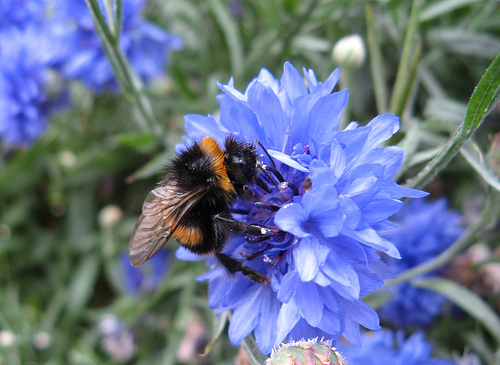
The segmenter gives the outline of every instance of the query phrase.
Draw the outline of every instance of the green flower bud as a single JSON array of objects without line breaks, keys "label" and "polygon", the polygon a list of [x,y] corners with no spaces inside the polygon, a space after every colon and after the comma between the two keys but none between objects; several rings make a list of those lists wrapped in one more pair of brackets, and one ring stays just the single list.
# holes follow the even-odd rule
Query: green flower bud
[{"label": "green flower bud", "polygon": [[273,351],[270,358],[266,361],[266,365],[323,365],[327,364],[332,365],[347,365],[347,363],[336,349],[331,346],[331,341],[320,341],[320,343],[317,338],[310,340],[303,340],[287,344],[283,344],[277,349]]}]

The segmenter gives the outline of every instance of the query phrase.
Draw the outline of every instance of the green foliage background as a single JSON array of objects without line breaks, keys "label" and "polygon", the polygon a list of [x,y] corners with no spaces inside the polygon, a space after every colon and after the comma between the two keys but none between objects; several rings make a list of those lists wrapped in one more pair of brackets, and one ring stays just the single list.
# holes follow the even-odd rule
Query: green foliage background
[{"label": "green foliage background", "polygon": [[[225,322],[215,323],[206,301],[206,284],[194,281],[205,269],[204,264],[173,261],[162,285],[154,293],[135,297],[125,294],[117,258],[127,248],[128,240],[142,203],[183,134],[183,116],[188,113],[217,114],[217,80],[225,84],[231,76],[241,91],[263,66],[280,78],[284,61],[289,60],[298,68],[312,68],[322,81],[336,68],[331,55],[333,45],[342,37],[355,33],[363,36],[369,56],[360,70],[343,69],[342,87],[349,87],[350,99],[347,119],[365,123],[380,113],[391,111],[401,116],[402,130],[392,142],[406,149],[406,159],[398,181],[429,190],[433,196],[447,195],[455,209],[461,209],[469,229],[460,245],[430,265],[443,265],[473,243],[484,242],[494,250],[498,247],[499,146],[492,144],[493,136],[500,131],[499,110],[493,108],[499,94],[500,8],[496,0],[441,0],[437,1],[257,0],[235,1],[215,0],[149,0],[145,15],[157,24],[183,37],[185,49],[174,53],[168,69],[169,79],[156,80],[149,88],[122,80],[123,93],[94,95],[77,82],[71,85],[72,108],[53,117],[46,134],[29,149],[10,153],[0,160],[0,329],[11,331],[16,336],[13,345],[0,347],[0,364],[120,364],[103,351],[96,323],[106,314],[117,314],[135,331],[138,349],[133,364],[175,364],[176,352],[189,322],[201,318],[213,332]],[[454,351],[461,354],[466,346],[480,355],[484,364],[498,364],[500,335],[487,325],[498,320],[498,296],[480,298],[465,288],[443,281],[418,284],[445,293],[468,313],[458,325],[449,315],[437,321],[428,331],[439,355],[448,356]],[[195,360],[201,363],[232,364],[238,351],[230,346],[224,331],[207,358]],[[122,216],[114,222],[106,222],[104,207],[119,206]],[[48,347],[38,346],[35,340],[41,332],[50,336]],[[467,110],[468,100],[490,64],[490,68]],[[414,272],[395,280],[411,280]],[[367,298],[374,306],[378,296]]]}]

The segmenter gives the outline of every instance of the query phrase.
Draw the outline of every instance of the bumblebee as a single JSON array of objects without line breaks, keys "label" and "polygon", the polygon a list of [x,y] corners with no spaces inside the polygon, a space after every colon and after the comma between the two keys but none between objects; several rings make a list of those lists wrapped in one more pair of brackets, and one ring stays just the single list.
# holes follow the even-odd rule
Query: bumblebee
[{"label": "bumblebee", "polygon": [[244,232],[262,240],[272,237],[276,230],[235,220],[231,215],[230,207],[238,197],[248,199],[253,195],[247,184],[256,183],[258,172],[262,167],[256,153],[256,146],[239,141],[232,136],[227,136],[223,151],[213,137],[206,137],[195,143],[177,156],[166,169],[166,177],[159,186],[150,192],[146,198],[129,243],[130,253],[130,261],[133,266],[139,266],[145,263],[163,247],[171,237],[175,238],[182,246],[197,254],[213,254],[221,265],[231,274],[241,272],[252,281],[259,283],[270,283],[269,277],[245,265],[240,261],[222,252],[225,244],[231,234]]}]

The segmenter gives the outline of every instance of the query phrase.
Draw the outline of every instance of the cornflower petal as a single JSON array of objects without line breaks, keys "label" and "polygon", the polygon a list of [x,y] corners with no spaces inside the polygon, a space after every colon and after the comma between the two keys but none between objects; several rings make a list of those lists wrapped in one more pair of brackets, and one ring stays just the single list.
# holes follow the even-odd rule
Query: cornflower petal
[{"label": "cornflower petal", "polygon": [[323,304],[319,296],[318,290],[317,286],[313,283],[307,282],[299,283],[295,297],[296,303],[300,313],[301,317],[305,319],[308,324],[314,327],[317,327],[322,319],[323,308]]},{"label": "cornflower petal", "polygon": [[374,229],[367,228],[359,231],[354,231],[346,232],[347,235],[357,240],[363,244],[385,253],[389,256],[396,258],[401,258],[399,252],[395,246],[389,241],[378,235],[378,234]]},{"label": "cornflower petal", "polygon": [[305,231],[302,226],[307,220],[308,215],[305,209],[299,204],[292,203],[284,206],[279,210],[275,217],[274,221],[276,225],[284,231],[294,234],[296,236],[301,238],[310,236],[310,233]]},{"label": "cornflower petal", "polygon": [[307,282],[314,279],[319,271],[319,268],[326,258],[329,252],[328,248],[322,245],[320,245],[316,238],[309,236],[302,239],[300,246],[295,249],[293,253],[295,267],[299,273],[300,277],[303,282]]},{"label": "cornflower petal", "polygon": [[336,282],[335,286],[339,289],[338,294],[352,300],[357,300],[360,296],[360,286],[358,274],[353,267],[333,251],[331,251],[323,267],[324,273],[332,280]]}]

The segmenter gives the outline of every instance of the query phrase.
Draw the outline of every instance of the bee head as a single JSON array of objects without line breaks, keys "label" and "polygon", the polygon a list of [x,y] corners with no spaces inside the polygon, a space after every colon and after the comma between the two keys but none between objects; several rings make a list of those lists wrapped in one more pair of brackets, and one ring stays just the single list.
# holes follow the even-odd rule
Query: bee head
[{"label": "bee head", "polygon": [[230,180],[237,184],[245,184],[253,181],[257,173],[258,167],[258,162],[254,146],[243,142],[237,141],[233,136],[227,136],[225,143],[225,159]]}]

